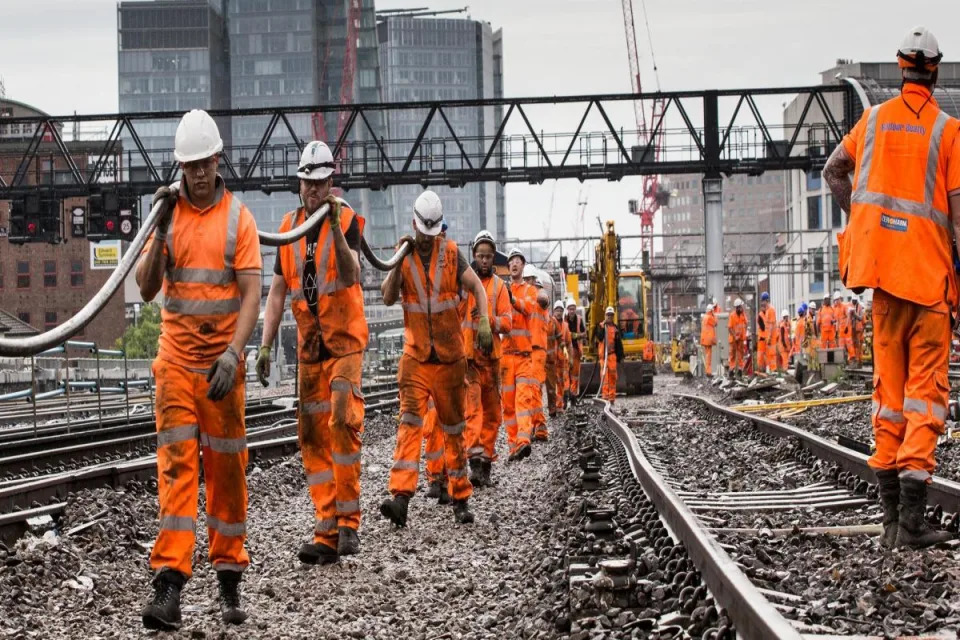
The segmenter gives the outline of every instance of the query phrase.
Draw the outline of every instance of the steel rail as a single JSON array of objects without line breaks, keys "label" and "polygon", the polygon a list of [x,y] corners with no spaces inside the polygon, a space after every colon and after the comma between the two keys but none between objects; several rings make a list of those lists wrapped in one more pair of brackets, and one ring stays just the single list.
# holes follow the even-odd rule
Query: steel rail
[{"label": "steel rail", "polygon": [[[875,474],[867,464],[868,456],[825,439],[802,429],[762,416],[745,413],[716,403],[706,398],[690,394],[676,393],[675,397],[696,401],[716,412],[732,418],[750,422],[760,431],[778,438],[795,438],[801,446],[818,458],[836,464],[842,469],[872,483],[876,482]],[[955,513],[960,511],[960,483],[934,476],[931,483],[927,488],[928,504],[941,506],[944,511]]]},{"label": "steel rail", "polygon": [[626,451],[631,470],[662,519],[683,545],[717,602],[728,610],[739,637],[760,640],[802,640],[803,636],[775,608],[740,569],[711,534],[707,532],[694,513],[656,470],[644,454],[632,430],[613,413],[608,402],[603,401],[602,421],[621,443]]}]

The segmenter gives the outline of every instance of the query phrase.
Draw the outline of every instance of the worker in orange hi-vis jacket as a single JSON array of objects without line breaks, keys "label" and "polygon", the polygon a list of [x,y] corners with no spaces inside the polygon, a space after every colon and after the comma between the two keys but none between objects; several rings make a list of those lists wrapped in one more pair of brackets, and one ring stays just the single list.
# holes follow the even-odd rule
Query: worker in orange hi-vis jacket
[{"label": "worker in orange hi-vis jacket", "polygon": [[566,303],[566,313],[564,317],[570,332],[572,350],[570,354],[569,373],[569,383],[568,388],[572,401],[576,401],[580,392],[579,386],[582,357],[582,348],[588,337],[584,320],[577,312],[577,306],[574,300],[568,299]]},{"label": "worker in orange hi-vis jacket", "polygon": [[558,300],[554,306],[553,319],[557,327],[555,372],[554,377],[556,383],[555,390],[555,411],[562,412],[566,407],[566,396],[569,385],[569,362],[572,344],[569,327],[564,318],[564,307],[563,302]]},{"label": "worker in orange hi-vis jacket", "polygon": [[744,304],[741,298],[737,298],[734,303],[734,311],[730,314],[728,324],[729,360],[728,369],[732,377],[738,377],[742,375],[745,364],[747,348],[747,317],[744,311]]},{"label": "worker in orange hi-vis jacket", "polygon": [[598,365],[602,367],[601,389],[601,397],[613,404],[616,399],[616,389],[618,377],[618,365],[624,355],[620,331],[614,319],[615,311],[613,307],[607,307],[605,311],[605,322],[596,327],[594,333],[594,341],[597,345],[599,354]]},{"label": "worker in orange hi-vis jacket", "polygon": [[712,303],[708,303],[701,321],[701,329],[700,342],[704,350],[704,355],[705,375],[709,378],[713,376],[712,361],[712,354],[713,348],[716,343],[716,331],[717,319],[715,313],[715,305]]},{"label": "worker in orange hi-vis jacket", "polygon": [[781,312],[781,320],[777,328],[776,342],[777,352],[777,370],[782,373],[788,368],[792,346],[792,330],[789,310],[785,309]]},{"label": "worker in orange hi-vis jacket", "polygon": [[522,280],[526,262],[525,257],[519,249],[513,249],[508,257],[508,266],[510,273],[508,292],[512,308],[512,328],[503,340],[503,356],[501,360],[501,383],[503,419],[511,461],[522,460],[530,455],[533,430],[533,415],[535,411],[537,378],[531,355],[533,350],[531,328],[531,317],[539,311],[536,289]]},{"label": "worker in orange hi-vis jacket", "polygon": [[406,255],[388,275],[381,287],[386,307],[402,302],[404,317],[404,349],[398,368],[398,377],[401,415],[389,484],[391,496],[380,505],[381,514],[398,526],[406,526],[409,500],[417,488],[423,421],[428,409],[428,399],[432,397],[436,405],[438,419],[445,438],[445,462],[448,478],[448,492],[452,500],[455,521],[461,523],[474,522],[467,502],[473,491],[467,473],[463,432],[465,427],[466,354],[458,308],[462,290],[466,290],[475,296],[479,311],[477,337],[478,347],[487,352],[492,350],[493,342],[484,287],[453,241],[440,236],[443,220],[442,204],[436,193],[427,190],[418,197],[413,206],[415,239],[405,237],[400,242],[413,242],[414,250]]},{"label": "worker in orange hi-vis jacket", "polygon": [[530,412],[533,430],[533,440],[541,441],[546,440],[548,436],[546,416],[543,411],[543,386],[546,381],[548,334],[548,325],[550,317],[547,311],[549,300],[544,289],[544,285],[534,271],[532,265],[526,265],[524,271],[524,281],[535,288],[537,304],[535,311],[528,318],[528,326],[531,336],[531,357],[536,383],[533,387],[534,393],[529,405],[517,411],[523,413]]}]

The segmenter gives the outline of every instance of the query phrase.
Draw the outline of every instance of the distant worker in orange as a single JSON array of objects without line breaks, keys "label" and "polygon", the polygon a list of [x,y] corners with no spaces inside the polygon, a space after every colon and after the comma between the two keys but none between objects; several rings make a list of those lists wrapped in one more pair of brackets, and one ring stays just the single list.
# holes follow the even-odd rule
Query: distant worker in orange
[{"label": "distant worker in orange", "polygon": [[[548,414],[552,417],[556,416],[560,406],[557,396],[557,388],[559,352],[563,349],[562,340],[563,334],[562,327],[564,323],[556,318],[554,314],[550,314],[546,326],[547,341],[546,360],[546,381]],[[562,302],[558,302],[561,312],[563,307]]]},{"label": "distant worker in orange", "polygon": [[834,306],[831,303],[831,299],[829,295],[825,295],[823,299],[823,303],[817,316],[817,322],[819,338],[819,348],[824,349],[834,349],[838,347],[837,325]]},{"label": "distant worker in orange", "polygon": [[777,370],[782,373],[788,369],[792,344],[792,330],[789,310],[783,309],[781,315],[781,320],[778,326],[777,333]]},{"label": "distant worker in orange", "polygon": [[757,315],[757,345],[756,372],[765,373],[776,368],[776,340],[777,322],[776,313],[770,302],[769,292],[762,292],[760,298],[760,309]]},{"label": "distant worker in orange", "polygon": [[798,308],[798,314],[795,323],[793,337],[793,345],[792,350],[795,357],[795,364],[796,366],[795,377],[799,384],[804,384],[806,379],[806,371],[809,361],[809,344],[813,334],[812,322],[809,315],[808,306],[802,302]]},{"label": "distant worker in orange", "polygon": [[501,362],[501,388],[504,424],[510,453],[509,460],[518,461],[528,457],[531,451],[530,444],[533,433],[533,415],[535,408],[537,379],[531,356],[533,348],[531,340],[530,317],[539,312],[536,289],[522,280],[526,260],[520,249],[513,249],[507,258],[510,275],[508,293],[512,307],[512,328],[503,342],[504,353]]},{"label": "distant worker in orange", "polygon": [[496,252],[496,243],[489,231],[483,230],[474,238],[473,247],[474,268],[487,294],[487,305],[493,336],[493,346],[488,354],[477,346],[479,320],[476,301],[472,296],[468,296],[468,311],[463,318],[463,332],[467,358],[466,426],[465,441],[470,468],[470,479],[474,487],[493,487],[491,476],[493,462],[496,458],[495,445],[502,418],[500,374],[502,354],[501,334],[508,335],[512,327],[512,309],[507,284],[493,272]]},{"label": "distant worker in orange", "polygon": [[819,322],[820,318],[816,302],[811,300],[808,309],[807,335],[809,336],[808,345],[808,356],[807,365],[811,370],[818,371],[820,367],[818,353],[820,346]]},{"label": "distant worker in orange", "polygon": [[605,322],[595,328],[594,337],[594,342],[598,344],[599,364],[602,368],[601,387],[601,397],[613,404],[616,399],[616,391],[618,376],[618,363],[623,360],[624,353],[620,329],[618,328],[614,319],[615,311],[613,307],[607,307],[605,311]]},{"label": "distant worker in orange", "polygon": [[299,393],[298,435],[309,494],[314,505],[315,518],[311,542],[302,544],[298,556],[304,564],[326,564],[336,562],[340,556],[359,553],[361,447],[364,413],[362,390],[363,353],[368,343],[368,329],[364,313],[360,274],[359,250],[365,221],[348,204],[331,193],[335,163],[328,145],[316,140],[305,145],[297,172],[302,207],[285,215],[278,231],[282,234],[303,224],[326,204],[329,208],[316,228],[298,241],[279,248],[273,278],[264,313],[264,327],[257,367],[258,376],[265,385],[270,366],[270,351],[279,327],[288,290],[291,296],[291,310],[297,324]]},{"label": "distant worker in orange", "polygon": [[547,347],[547,327],[550,317],[547,312],[549,301],[542,282],[533,269],[533,265],[526,265],[524,269],[524,280],[535,288],[537,306],[535,310],[528,318],[528,329],[531,335],[531,344],[532,348],[531,357],[536,383],[534,387],[534,393],[530,406],[525,406],[517,412],[529,412],[531,417],[533,429],[533,439],[539,441],[545,441],[548,437],[546,416],[543,411],[543,387],[546,381]]},{"label": "distant worker in orange", "polygon": [[572,343],[568,324],[564,318],[564,303],[558,299],[554,306],[553,318],[557,325],[559,333],[557,341],[557,352],[555,369],[556,389],[556,411],[563,411],[567,405],[566,398],[569,387],[569,376],[570,360],[572,352]]},{"label": "distant worker in orange", "polygon": [[734,311],[730,314],[728,324],[728,340],[730,348],[728,368],[732,377],[738,378],[742,376],[747,350],[747,317],[744,311],[744,304],[741,298],[737,298],[734,303]]},{"label": "distant worker in orange", "polygon": [[865,327],[864,316],[864,310],[860,300],[859,296],[854,294],[848,307],[849,322],[851,329],[851,338],[848,350],[848,359],[852,362],[854,366],[859,366],[862,359],[863,344]]},{"label": "distant worker in orange", "polygon": [[585,322],[577,312],[576,302],[572,299],[567,299],[565,319],[570,332],[572,351],[570,355],[569,382],[569,389],[571,400],[575,402],[579,395],[579,387],[582,358],[582,348],[587,338]]},{"label": "distant worker in orange", "polygon": [[839,238],[839,270],[845,286],[857,293],[873,288],[874,373],[873,422],[876,450],[867,462],[876,471],[884,513],[882,543],[887,546],[926,547],[952,538],[951,533],[931,529],[924,517],[928,484],[935,469],[935,453],[938,437],[944,432],[949,400],[948,366],[951,342],[951,311],[958,307],[958,290],[952,257],[953,237],[960,237],[960,122],[940,109],[933,94],[942,55],[934,35],[922,27],[914,27],[904,38],[897,53],[903,81],[901,95],[865,110],[859,122],[831,154],[823,173],[838,205],[849,214],[849,223]]},{"label": "distant worker in orange", "polygon": [[[433,397],[445,442],[445,464],[455,521],[462,524],[473,522],[474,518],[467,505],[473,489],[467,476],[463,431],[465,427],[466,354],[458,308],[461,290],[475,295],[479,313],[478,318],[477,340],[480,350],[492,352],[493,342],[484,287],[453,241],[440,236],[443,220],[442,203],[435,192],[428,190],[419,195],[413,206],[414,247],[388,275],[381,287],[386,307],[402,302],[404,317],[404,351],[399,364],[398,377],[401,415],[389,484],[392,497],[381,504],[380,513],[398,526],[406,526],[409,500],[417,488],[423,421],[428,409],[428,399]],[[406,235],[400,243],[412,240]]]},{"label": "distant worker in orange", "polygon": [[713,348],[717,341],[716,334],[716,329],[717,321],[714,304],[708,303],[704,314],[701,321],[701,327],[700,342],[704,350],[705,375],[709,378],[713,376],[713,367],[712,354]]},{"label": "distant worker in orange", "polygon": [[245,408],[245,361],[241,356],[259,317],[262,260],[256,226],[252,213],[225,186],[217,171],[223,144],[215,121],[202,109],[186,113],[176,128],[174,154],[182,173],[182,182],[158,189],[152,202],[162,204],[156,228],[141,255],[135,275],[143,299],[150,302],[162,288],[163,298],[158,355],[152,366],[156,382],[157,474],[159,501],[159,532],[149,558],[154,574],[154,598],[141,612],[145,628],[168,630],[180,628],[180,591],[191,574],[195,539],[201,448],[206,498],[206,522],[209,544],[209,558],[218,575],[220,615],[227,624],[240,624],[248,617],[240,605],[239,584],[250,559],[245,548],[247,510]]},{"label": "distant worker in orange", "polygon": [[851,327],[848,322],[848,312],[849,306],[843,300],[842,294],[839,290],[834,292],[833,299],[833,304],[834,318],[837,329],[838,341],[838,347],[844,350],[845,355],[848,351],[848,347],[852,341]]}]

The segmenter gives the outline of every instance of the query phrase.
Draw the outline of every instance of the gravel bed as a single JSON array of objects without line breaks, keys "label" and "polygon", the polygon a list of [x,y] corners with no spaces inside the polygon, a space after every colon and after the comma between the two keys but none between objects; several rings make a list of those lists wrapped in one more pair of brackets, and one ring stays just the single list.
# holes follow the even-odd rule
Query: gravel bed
[{"label": "gravel bed", "polygon": [[[477,523],[464,526],[453,523],[452,509],[424,499],[422,489],[411,502],[409,526],[400,530],[380,517],[377,508],[385,496],[396,425],[394,418],[368,417],[364,439],[361,553],[328,567],[303,567],[295,556],[301,543],[312,538],[313,509],[308,497],[299,456],[263,463],[249,470],[248,548],[253,562],[242,583],[243,602],[251,618],[241,627],[227,628],[220,623],[216,600],[216,576],[205,559],[206,531],[201,523],[194,560],[194,576],[185,588],[183,600],[184,627],[171,638],[237,637],[258,638],[551,638],[568,623],[562,552],[576,504],[568,498],[573,476],[568,431],[554,424],[551,442],[534,447],[532,456],[522,463],[506,464],[505,447],[493,471],[498,487],[477,491],[470,503]],[[14,638],[143,637],[139,611],[150,596],[148,554],[157,531],[155,483],[130,483],[124,491],[100,490],[72,495],[58,533],[99,518],[91,528],[67,537],[49,531],[43,537],[27,536],[11,548],[0,548],[0,636]]]}]

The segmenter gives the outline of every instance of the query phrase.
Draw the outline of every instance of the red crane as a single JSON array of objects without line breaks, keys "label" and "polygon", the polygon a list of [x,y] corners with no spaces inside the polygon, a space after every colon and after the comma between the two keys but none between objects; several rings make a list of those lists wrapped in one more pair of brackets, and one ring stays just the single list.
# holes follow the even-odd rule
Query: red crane
[{"label": "red crane", "polygon": [[[361,0],[347,0],[347,27],[339,101],[340,106],[348,105],[353,102],[359,27],[361,16]],[[313,134],[315,139],[324,141],[330,144],[340,139],[348,117],[348,111],[344,109],[338,113],[337,128],[337,134],[335,140],[329,140],[326,132],[323,114],[319,112],[312,113]],[[326,75],[326,68],[329,57],[329,36],[327,42],[327,48],[321,73],[321,84]],[[340,150],[335,160],[341,160],[345,152],[345,145]]]},{"label": "red crane", "polygon": [[[641,251],[646,253],[652,263],[653,253],[654,217],[664,199],[659,190],[659,175],[643,175],[643,183],[642,198],[630,202],[630,212],[639,216],[641,225]],[[636,100],[634,105],[640,148],[645,149],[653,136],[652,157],[644,154],[640,161],[655,162],[661,157],[663,137],[662,131],[654,135],[653,130],[663,113],[664,101],[655,97],[651,102],[649,125],[642,101]],[[635,31],[634,14],[632,0],[622,0],[622,5],[631,85],[637,93],[643,93]],[[657,91],[659,91],[659,81],[657,80]],[[647,23],[648,36],[649,38],[649,24]],[[654,60],[654,73],[657,67]]]}]

